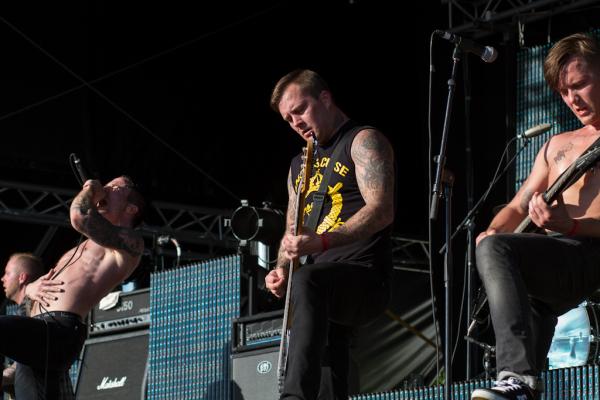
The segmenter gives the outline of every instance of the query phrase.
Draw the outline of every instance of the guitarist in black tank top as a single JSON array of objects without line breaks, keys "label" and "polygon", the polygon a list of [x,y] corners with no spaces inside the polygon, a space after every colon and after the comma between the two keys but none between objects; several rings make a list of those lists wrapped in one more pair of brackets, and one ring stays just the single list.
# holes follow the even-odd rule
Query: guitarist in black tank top
[{"label": "guitarist in black tank top", "polygon": [[[389,298],[389,272],[392,265],[391,248],[389,236],[394,213],[394,167],[393,150],[385,137],[374,128],[357,126],[336,106],[327,85],[319,75],[309,70],[296,70],[281,78],[272,92],[271,105],[306,142],[316,137],[317,145],[303,213],[306,221],[315,207],[313,196],[318,190],[328,167],[333,169],[326,184],[328,188],[316,226],[313,231],[306,229],[296,236],[286,232],[281,242],[277,267],[266,276],[266,286],[277,297],[285,296],[289,261],[308,254],[308,261],[294,272],[291,297],[291,329],[285,377],[281,399],[348,399],[349,335],[352,328],[372,321],[383,311]],[[301,161],[298,156],[292,160],[288,179],[289,201],[287,215],[287,232],[293,232],[296,193]],[[321,366],[327,364],[331,367],[331,386],[325,376],[321,377]],[[333,387],[333,398],[324,390],[329,386]]]},{"label": "guitarist in black tank top", "polygon": [[[498,381],[492,389],[478,389],[473,392],[472,399],[515,399],[522,400],[538,398],[543,388],[538,379],[539,374],[544,368],[558,316],[579,304],[600,287],[600,173],[596,167],[591,169],[551,200],[546,197],[550,187],[569,166],[592,146],[597,146],[600,135],[600,48],[596,40],[585,34],[575,34],[558,41],[549,52],[544,64],[546,82],[563,100],[583,125],[580,129],[554,136],[544,144],[537,156],[529,176],[511,202],[497,214],[489,226],[477,239],[477,267],[487,293],[496,339],[496,358]],[[511,233],[528,217],[543,233]]]}]

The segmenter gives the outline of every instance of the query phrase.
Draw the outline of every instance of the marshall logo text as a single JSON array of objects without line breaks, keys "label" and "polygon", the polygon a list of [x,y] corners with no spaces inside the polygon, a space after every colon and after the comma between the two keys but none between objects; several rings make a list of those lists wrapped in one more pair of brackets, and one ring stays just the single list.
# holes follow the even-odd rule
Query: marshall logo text
[{"label": "marshall logo text", "polygon": [[97,390],[104,390],[116,388],[120,387],[124,387],[127,379],[126,375],[120,379],[116,378],[110,379],[109,377],[105,377],[103,378],[101,383],[97,386]]}]

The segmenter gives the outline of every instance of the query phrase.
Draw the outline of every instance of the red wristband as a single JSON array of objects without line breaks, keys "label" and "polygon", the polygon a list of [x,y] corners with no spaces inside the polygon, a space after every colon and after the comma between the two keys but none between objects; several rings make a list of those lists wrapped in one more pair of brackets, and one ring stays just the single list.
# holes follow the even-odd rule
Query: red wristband
[{"label": "red wristband", "polygon": [[573,219],[573,224],[571,228],[567,234],[566,232],[566,236],[574,236],[578,229],[579,225],[579,220],[577,219]]},{"label": "red wristband", "polygon": [[322,251],[325,251],[329,249],[329,240],[327,232],[324,233],[320,235],[322,247]]}]

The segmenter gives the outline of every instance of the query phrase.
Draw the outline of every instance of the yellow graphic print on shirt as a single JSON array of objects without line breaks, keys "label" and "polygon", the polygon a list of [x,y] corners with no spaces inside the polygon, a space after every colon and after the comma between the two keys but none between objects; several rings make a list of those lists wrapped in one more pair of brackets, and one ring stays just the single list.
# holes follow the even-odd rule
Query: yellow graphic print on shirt
[{"label": "yellow graphic print on shirt", "polygon": [[[333,187],[328,185],[327,195],[331,200],[331,207],[328,213],[316,229],[316,234],[321,234],[327,231],[331,231],[336,229],[345,223],[339,217],[343,208],[343,196],[340,190],[344,187],[342,182],[337,182]],[[321,172],[321,167],[326,167],[330,161],[329,157],[324,157],[315,161],[315,167],[313,176],[309,179],[309,185],[306,198],[310,193],[318,191],[324,176]],[[333,171],[344,177],[350,169],[340,163],[336,163],[336,167]],[[304,220],[307,220],[313,208],[313,202],[305,204],[304,213]],[[298,187],[300,176],[298,176],[295,183],[295,187]]]}]

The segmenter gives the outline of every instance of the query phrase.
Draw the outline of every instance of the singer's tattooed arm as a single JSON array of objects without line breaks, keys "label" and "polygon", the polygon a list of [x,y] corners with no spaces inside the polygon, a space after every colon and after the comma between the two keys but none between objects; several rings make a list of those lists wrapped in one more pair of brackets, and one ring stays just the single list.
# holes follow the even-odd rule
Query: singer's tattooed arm
[{"label": "singer's tattooed arm", "polygon": [[93,190],[89,187],[85,187],[75,198],[72,202],[70,211],[72,224],[75,229],[95,242],[104,247],[115,250],[124,252],[131,257],[138,257],[142,254],[143,248],[143,241],[139,233],[132,229],[124,227],[115,226],[99,214],[95,207],[93,200]]}]

